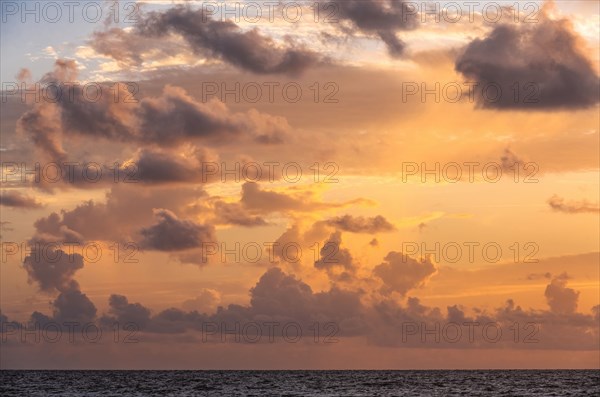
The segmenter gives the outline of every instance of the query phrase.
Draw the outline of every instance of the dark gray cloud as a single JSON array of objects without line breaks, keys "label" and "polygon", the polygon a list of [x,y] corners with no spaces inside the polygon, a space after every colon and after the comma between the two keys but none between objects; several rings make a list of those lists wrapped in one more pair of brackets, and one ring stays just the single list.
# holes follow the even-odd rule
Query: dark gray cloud
[{"label": "dark gray cloud", "polygon": [[76,253],[71,254],[59,249],[52,249],[53,246],[44,243],[34,242],[31,248],[31,254],[26,256],[23,261],[23,267],[27,272],[30,282],[37,282],[41,291],[52,292],[56,290],[63,291],[70,287],[74,275],[77,270],[82,269],[84,265],[84,261],[82,256]]},{"label": "dark gray cloud", "polygon": [[[471,81],[479,83],[476,93],[478,104],[484,108],[507,109],[554,109],[561,108],[578,109],[590,107],[598,103],[600,85],[598,76],[591,62],[585,55],[581,47],[580,39],[568,20],[553,20],[541,12],[539,22],[534,24],[522,24],[516,25],[502,24],[496,27],[483,39],[477,39],[468,44],[456,61],[455,69]],[[493,100],[495,89],[491,88],[487,101],[479,89],[494,84],[498,85],[502,91],[501,99]],[[515,98],[514,84],[519,84],[519,97]]]},{"label": "dark gray cloud", "polygon": [[408,1],[402,0],[322,0],[323,4],[333,3],[335,8],[335,12],[332,17],[347,21],[351,23],[350,33],[353,31],[360,31],[369,35],[374,35],[378,37],[386,44],[389,54],[394,57],[399,57],[404,54],[406,45],[398,36],[397,32],[416,28],[418,21],[418,15],[413,12]]},{"label": "dark gray cloud", "polygon": [[216,242],[214,227],[210,225],[203,225],[187,219],[180,219],[171,211],[164,209],[155,209],[154,214],[157,219],[157,223],[149,227],[143,228],[139,231],[142,237],[140,244],[141,248],[163,251],[176,251],[202,247],[202,242]]},{"label": "dark gray cloud", "polygon": [[553,195],[547,202],[553,211],[567,213],[571,214],[584,213],[600,213],[600,207],[598,203],[592,203],[584,200],[582,201],[567,201],[563,198],[557,195]]},{"label": "dark gray cloud", "polygon": [[31,209],[40,208],[44,205],[38,201],[33,197],[23,194],[18,191],[14,190],[10,190],[0,193],[0,206],[12,207],[16,208],[25,209]]},{"label": "dark gray cloud", "polygon": [[[95,34],[91,44],[98,52],[112,57],[122,62],[141,63],[141,53],[153,49],[135,45],[138,38],[153,38],[157,40],[172,34],[181,36],[191,48],[194,53],[215,58],[242,69],[259,74],[284,74],[297,75],[320,61],[320,56],[314,52],[288,38],[284,46],[255,29],[245,31],[233,22],[228,20],[215,20],[201,9],[195,10],[186,6],[177,6],[162,12],[152,12],[141,15],[133,31],[129,34],[118,28]],[[152,43],[145,39],[146,46]]]},{"label": "dark gray cloud", "polygon": [[341,245],[342,241],[341,236],[341,232],[337,231],[330,235],[328,239],[323,245],[320,251],[320,255],[319,260],[314,263],[315,268],[326,270],[328,274],[333,280],[344,281],[350,281],[356,270],[356,265],[350,252],[347,248],[342,248]]},{"label": "dark gray cloud", "polygon": [[109,297],[109,315],[113,315],[116,320],[120,324],[124,325],[128,323],[133,323],[139,327],[144,328],[149,323],[151,314],[150,310],[138,303],[129,303],[128,299],[122,295],[114,294]]},{"label": "dark gray cloud", "polygon": [[365,233],[374,234],[382,232],[390,232],[395,230],[394,225],[387,221],[383,216],[379,215],[370,218],[358,216],[357,217],[350,215],[345,215],[338,217],[332,218],[326,221],[326,224],[341,230],[354,233]]},{"label": "dark gray cloud", "polygon": [[53,302],[54,311],[53,316],[54,320],[60,323],[69,322],[76,322],[80,324],[85,324],[91,322],[95,319],[97,310],[94,304],[87,296],[87,295],[81,292],[78,285],[75,281],[72,281],[67,288],[64,289]]},{"label": "dark gray cloud", "polygon": [[199,149],[195,149],[193,154],[184,156],[180,153],[174,153],[170,151],[160,150],[141,149],[136,154],[131,163],[135,164],[136,178],[139,182],[149,184],[157,184],[194,182],[199,183],[213,182],[218,179],[218,175],[202,175],[202,163],[209,162],[215,160],[208,155],[206,151]]}]

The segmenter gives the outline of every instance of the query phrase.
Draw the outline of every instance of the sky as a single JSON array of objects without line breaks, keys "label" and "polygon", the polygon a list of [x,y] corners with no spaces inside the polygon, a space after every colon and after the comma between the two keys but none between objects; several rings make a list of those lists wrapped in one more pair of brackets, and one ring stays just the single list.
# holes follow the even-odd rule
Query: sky
[{"label": "sky", "polygon": [[461,2],[374,0],[273,2],[127,1],[24,2],[1,0],[1,159],[0,367],[24,369],[367,369],[600,368],[600,232],[599,127],[600,5],[599,1]]}]

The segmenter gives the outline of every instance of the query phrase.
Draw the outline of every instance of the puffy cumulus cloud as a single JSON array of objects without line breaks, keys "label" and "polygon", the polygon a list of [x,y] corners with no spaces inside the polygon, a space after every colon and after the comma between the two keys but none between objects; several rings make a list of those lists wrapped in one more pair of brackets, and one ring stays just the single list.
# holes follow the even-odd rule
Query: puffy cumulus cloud
[{"label": "puffy cumulus cloud", "polygon": [[313,292],[310,286],[291,275],[287,275],[280,268],[272,268],[262,275],[256,286],[251,289],[251,306],[256,312],[278,317],[301,318],[305,319],[310,317],[312,309],[314,309]]},{"label": "puffy cumulus cloud", "polygon": [[127,164],[135,165],[131,171],[135,172],[135,180],[141,183],[156,185],[160,184],[177,183],[205,183],[217,181],[218,176],[209,174],[203,171],[204,164],[209,163],[213,163],[218,160],[218,156],[207,149],[202,149],[192,146],[188,150],[183,152],[160,149],[142,149],[138,150],[131,160],[124,164],[122,168],[127,168]]},{"label": "puffy cumulus cloud", "polygon": [[254,110],[246,114],[232,114],[225,104],[214,98],[207,103],[197,102],[180,87],[166,86],[162,96],[157,98],[145,98],[141,100],[137,115],[140,132],[140,140],[155,143],[172,145],[188,139],[204,138],[209,142],[217,144],[239,137],[242,132],[251,131],[259,142],[266,136],[280,137],[290,128],[284,119],[268,115],[263,115]]},{"label": "puffy cumulus cloud", "polygon": [[164,251],[176,251],[202,247],[201,246],[203,242],[216,242],[214,227],[210,225],[203,225],[190,220],[178,218],[173,212],[165,209],[155,209],[154,214],[158,222],[151,226],[143,228],[139,232],[142,237],[140,247],[146,249]]},{"label": "puffy cumulus cloud", "polygon": [[[587,314],[570,311],[525,310],[510,299],[502,306],[492,310],[473,308],[470,315],[465,308],[453,304],[443,308],[425,306],[416,297],[408,297],[404,303],[386,297],[376,300],[362,299],[366,292],[332,287],[327,291],[316,292],[304,281],[275,267],[266,271],[250,291],[249,305],[230,304],[209,314],[170,308],[154,314],[140,303],[130,303],[125,296],[111,295],[108,312],[99,319],[108,328],[117,321],[122,324],[134,323],[141,332],[159,334],[182,334],[190,331],[203,332],[205,336],[219,338],[219,329],[229,334],[228,341],[234,340],[233,334],[252,336],[247,330],[259,328],[265,342],[269,334],[267,323],[278,323],[280,327],[293,322],[304,330],[311,330],[315,323],[333,325],[336,338],[361,336],[377,346],[430,348],[477,349],[512,348],[517,349],[595,349],[599,348],[598,306]],[[75,290],[62,296],[59,306],[65,315],[55,312],[54,317],[66,318],[67,306],[70,310],[68,317],[80,320],[92,318],[94,312],[82,294]],[[493,336],[482,332],[483,326],[510,329],[516,323],[527,331],[528,343],[515,343],[513,332],[503,332]],[[461,329],[462,338],[454,339],[457,327]],[[44,315],[35,312],[32,319],[44,319]],[[424,336],[423,330],[441,330]],[[443,331],[450,323],[452,330]]]},{"label": "puffy cumulus cloud", "polygon": [[[133,323],[141,332],[157,334],[180,334],[191,332],[203,332],[203,336],[219,338],[220,330],[229,334],[228,341],[234,340],[233,334],[251,338],[249,330],[256,331],[256,327],[261,328],[262,341],[268,340],[267,335],[274,335],[268,324],[278,323],[277,338],[283,326],[292,322],[310,335],[315,323],[332,325],[335,331],[335,338],[363,337],[376,346],[419,348],[488,349],[502,348],[525,349],[557,349],[594,350],[600,347],[598,316],[600,309],[597,305],[590,313],[577,313],[574,308],[579,294],[564,286],[565,275],[552,281],[546,293],[562,303],[550,310],[525,310],[510,299],[502,306],[491,310],[474,307],[470,310],[453,304],[443,308],[425,306],[416,297],[408,297],[404,303],[390,297],[380,296],[375,299],[365,299],[368,292],[361,290],[342,289],[335,285],[327,290],[316,292],[306,282],[275,267],[265,272],[250,291],[250,302],[246,305],[231,304],[210,314],[171,308],[152,314],[151,310],[140,303],[132,303],[123,295],[110,295],[108,312],[100,317],[100,324],[109,329],[116,321],[122,324]],[[53,319],[39,312],[32,313],[31,321],[42,322],[52,320],[86,322],[95,319],[96,310],[93,304],[73,281],[53,303]],[[514,343],[514,332],[485,333],[482,328],[511,329],[516,324],[524,328],[528,343]],[[183,343],[196,340],[191,333],[191,338],[180,339]],[[7,316],[0,316],[0,322],[9,323]],[[439,330],[439,332],[424,334],[424,330]],[[462,337],[455,339],[459,327]]]},{"label": "puffy cumulus cloud", "polygon": [[31,137],[37,147],[53,161],[64,161],[67,156],[62,144],[63,135],[70,134],[138,144],[148,144],[164,147],[173,147],[198,140],[208,144],[221,145],[232,141],[249,139],[260,144],[282,142],[290,126],[285,119],[260,113],[254,110],[244,113],[232,113],[226,105],[215,98],[205,103],[196,101],[183,88],[166,85],[160,96],[133,100],[127,84],[117,83],[109,87],[100,85],[98,98],[90,101],[83,86],[76,84],[76,66],[72,63],[58,60],[53,71],[40,80],[45,84],[55,84],[61,87],[62,94],[55,102],[42,101],[21,116],[17,123],[17,130]]},{"label": "puffy cumulus cloud", "polygon": [[598,204],[591,203],[585,200],[581,201],[567,201],[563,198],[557,195],[553,195],[548,201],[548,205],[550,206],[553,211],[572,214],[581,213],[600,213],[600,208]]},{"label": "puffy cumulus cloud", "polygon": [[34,197],[29,196],[15,190],[8,190],[0,193],[0,206],[10,207],[24,209],[31,209],[40,208],[44,205]]},{"label": "puffy cumulus cloud", "polygon": [[350,33],[358,31],[368,35],[374,35],[381,39],[386,45],[389,53],[393,57],[399,57],[404,54],[406,45],[397,35],[398,31],[410,30],[416,28],[418,21],[418,16],[411,7],[410,2],[403,0],[321,0],[326,4],[333,3],[335,11],[334,18],[349,22],[351,26],[343,28]]},{"label": "puffy cumulus cloud", "polygon": [[356,217],[351,215],[345,215],[326,220],[325,223],[340,230],[355,233],[363,233],[374,234],[384,232],[390,232],[397,229],[384,217],[380,215],[369,218],[360,216]]},{"label": "puffy cumulus cloud", "polygon": [[[281,267],[282,265],[289,264],[296,269],[300,264],[300,253],[304,251],[308,251],[311,247],[327,238],[331,233],[322,222],[316,222],[308,226],[299,220],[294,223],[289,227],[279,236],[271,247],[273,258],[279,261]],[[309,266],[314,267],[314,261]]]},{"label": "puffy cumulus cloud", "polygon": [[384,259],[384,262],[377,266],[373,270],[373,274],[383,282],[382,293],[387,294],[396,292],[403,296],[410,290],[422,286],[432,275],[436,273],[436,267],[432,264],[428,258],[422,261],[418,261],[410,257],[399,252],[390,251]]},{"label": "puffy cumulus cloud", "polygon": [[[493,84],[499,85],[503,93],[502,97],[496,101],[484,100],[484,95],[476,95],[480,105],[485,108],[508,109],[554,109],[561,108],[580,109],[595,105],[599,100],[598,92],[600,87],[599,78],[591,62],[585,55],[580,38],[567,19],[552,20],[546,11],[540,13],[538,23],[513,25],[509,24],[498,25],[484,39],[477,39],[468,44],[461,55],[456,59],[455,69],[466,77],[478,83],[480,88]],[[515,101],[513,85],[519,83],[520,97]],[[534,83],[529,88],[526,83]]]},{"label": "puffy cumulus cloud", "polygon": [[186,300],[182,304],[182,308],[189,311],[196,311],[200,313],[214,313],[221,302],[221,293],[215,289],[205,288],[201,288],[198,294],[195,298]]},{"label": "puffy cumulus cloud", "polygon": [[80,324],[87,324],[95,319],[97,310],[92,301],[88,298],[86,294],[82,293],[78,285],[75,281],[72,281],[67,288],[63,290],[53,302],[54,311],[53,314],[53,319],[61,324],[67,322],[76,322]]},{"label": "puffy cumulus cloud", "polygon": [[71,288],[72,279],[76,271],[83,268],[84,264],[83,257],[76,253],[70,254],[59,249],[52,249],[52,246],[37,242],[32,245],[31,253],[24,258],[23,262],[23,266],[28,275],[29,281],[38,283],[40,290],[47,292],[64,291]]},{"label": "puffy cumulus cloud", "polygon": [[[108,315],[112,317],[121,324],[126,325],[124,324],[132,323],[141,328],[145,327],[149,322],[151,315],[151,311],[138,303],[129,303],[128,299],[122,295],[114,294],[109,297],[109,308]],[[105,320],[106,316],[103,317]]]},{"label": "puffy cumulus cloud", "polygon": [[17,131],[31,138],[34,143],[50,160],[62,163],[67,160],[67,154],[62,144],[64,133],[78,133],[113,139],[124,139],[129,136],[133,121],[131,117],[134,104],[123,100],[115,101],[115,96],[124,97],[131,96],[124,85],[119,84],[115,86],[115,91],[111,92],[107,87],[102,87],[102,94],[98,100],[88,100],[82,86],[75,84],[77,80],[77,66],[75,61],[58,59],[55,64],[53,71],[45,74],[39,82],[45,86],[56,88],[60,94],[55,100],[41,100],[34,104],[33,108],[24,113],[17,121]]},{"label": "puffy cumulus cloud", "polygon": [[559,313],[575,313],[579,296],[579,292],[567,287],[568,277],[567,273],[564,273],[552,279],[551,283],[546,286],[545,295],[548,304],[552,312]]},{"label": "puffy cumulus cloud", "polygon": [[53,213],[35,222],[35,240],[50,242],[76,242],[95,241],[126,242],[135,241],[138,231],[148,225],[149,221],[153,216],[153,210],[157,208],[167,208],[176,214],[184,211],[189,204],[206,197],[206,193],[202,189],[191,188],[156,187],[151,189],[142,189],[136,184],[123,184],[115,184],[107,194],[105,202],[86,201],[69,210],[63,210],[61,214]]},{"label": "puffy cumulus cloud", "polygon": [[281,74],[298,75],[308,68],[320,62],[320,55],[287,37],[282,44],[261,33],[258,29],[244,30],[230,20],[221,21],[212,19],[209,13],[186,6],[177,6],[162,12],[155,11],[140,15],[134,30],[128,31],[116,28],[103,32],[95,33],[90,44],[97,52],[111,57],[124,64],[139,64],[143,62],[143,54],[153,50],[161,52],[166,48],[163,44],[154,45],[154,41],[160,42],[175,36],[182,38],[193,52],[201,56],[214,58],[244,70],[259,74]]},{"label": "puffy cumulus cloud", "polygon": [[342,240],[341,237],[341,232],[337,231],[330,235],[328,239],[323,245],[320,251],[320,257],[314,264],[315,268],[325,270],[333,280],[346,281],[351,281],[355,272],[357,267],[349,250],[346,248],[341,247]]}]

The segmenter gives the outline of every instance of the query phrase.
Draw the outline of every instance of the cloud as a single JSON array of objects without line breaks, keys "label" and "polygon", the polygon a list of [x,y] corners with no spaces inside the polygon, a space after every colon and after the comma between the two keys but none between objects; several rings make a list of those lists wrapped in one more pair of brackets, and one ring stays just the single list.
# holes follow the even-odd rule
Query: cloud
[{"label": "cloud", "polygon": [[392,292],[396,292],[403,296],[410,290],[416,288],[423,286],[428,279],[436,272],[436,267],[427,259],[420,262],[401,253],[392,251],[384,258],[384,262],[377,266],[373,270],[373,274],[383,282],[382,293],[389,294]]},{"label": "cloud", "polygon": [[344,20],[351,23],[350,32],[359,31],[368,35],[374,35],[378,37],[386,44],[389,54],[393,57],[399,57],[404,54],[406,45],[397,35],[397,31],[409,30],[414,29],[418,22],[416,14],[411,12],[407,1],[401,0],[322,0],[326,4],[332,3],[335,5],[333,18]]},{"label": "cloud", "polygon": [[[477,39],[468,44],[456,61],[455,69],[469,79],[479,83],[478,91],[484,86],[498,84],[502,91],[502,97],[497,101],[485,100],[479,91],[476,96],[479,105],[485,108],[504,109],[557,109],[561,108],[576,109],[588,108],[599,102],[599,79],[591,62],[584,53],[580,39],[567,19],[552,20],[545,11],[539,14],[539,21],[534,24],[521,24],[517,25],[503,24],[496,26],[484,39]],[[519,83],[519,99],[515,100],[513,85]],[[529,88],[525,85],[529,83],[534,83]]]},{"label": "cloud", "polygon": [[52,246],[36,242],[31,249],[31,253],[24,258],[23,263],[23,267],[27,272],[30,282],[37,282],[41,291],[52,292],[55,290],[64,291],[70,287],[74,275],[76,271],[83,268],[84,264],[83,258],[80,254],[74,253],[70,254],[59,249],[52,249]]},{"label": "cloud", "polygon": [[[193,52],[198,55],[217,59],[244,70],[259,74],[282,74],[297,75],[320,61],[320,55],[295,42],[290,38],[286,38],[284,44],[278,43],[270,37],[263,35],[257,28],[245,31],[233,22],[228,20],[222,21],[212,19],[210,15],[202,10],[195,10],[186,6],[177,6],[162,12],[151,12],[141,15],[134,29],[128,33],[116,27],[108,31],[95,33],[90,45],[98,52],[125,63],[141,64],[143,58],[142,54],[153,49],[144,46],[153,46],[153,42],[146,39],[151,38],[156,42],[174,35],[183,38]],[[143,39],[141,45],[137,42],[139,38]],[[158,45],[156,49],[162,50]]]},{"label": "cloud", "polygon": [[201,288],[198,295],[195,298],[187,300],[182,303],[182,308],[189,311],[197,311],[200,313],[213,313],[216,309],[221,301],[221,294],[217,290],[206,288]]},{"label": "cloud", "polygon": [[515,172],[515,167],[517,170],[523,166],[525,162],[515,153],[509,148],[505,148],[503,155],[500,157],[502,170],[505,172]]},{"label": "cloud", "polygon": [[315,200],[315,194],[311,191],[306,191],[289,194],[273,191],[262,190],[259,184],[252,182],[245,182],[242,187],[242,196],[240,202],[247,209],[259,213],[285,212],[289,211],[304,212],[316,211],[337,208],[341,208],[353,204],[369,202],[367,200],[361,199],[357,199],[342,203],[326,203]]},{"label": "cloud", "polygon": [[216,240],[214,229],[212,226],[199,224],[191,220],[180,219],[171,211],[164,209],[156,209],[153,214],[157,219],[157,223],[151,226],[141,229],[140,233],[143,237],[140,243],[140,248],[163,251],[176,251],[202,247],[202,242],[215,242]]},{"label": "cloud", "polygon": [[67,288],[62,291],[53,303],[54,311],[53,316],[56,321],[60,323],[69,322],[77,322],[82,325],[93,321],[96,315],[97,309],[87,295],[81,292],[78,285],[75,281],[72,281]]},{"label": "cloud", "polygon": [[129,163],[135,166],[135,180],[147,184],[187,183],[191,182],[198,183],[202,183],[213,182],[218,179],[218,175],[213,175],[203,174],[203,164],[208,163],[213,163],[217,160],[217,156],[204,149],[200,149],[193,146],[184,152],[167,150],[161,149],[139,149]]},{"label": "cloud", "polygon": [[552,276],[553,275],[549,272],[544,272],[546,273],[531,273],[527,275],[526,279],[529,280],[548,279],[550,279]]},{"label": "cloud", "polygon": [[290,127],[284,118],[267,115],[252,109],[245,113],[232,113],[225,104],[214,98],[205,103],[194,100],[183,88],[166,85],[159,97],[146,97],[140,100],[133,99],[126,84],[116,83],[110,87],[100,84],[99,98],[95,100],[87,99],[83,86],[75,84],[77,73],[76,65],[71,61],[57,60],[53,72],[47,73],[41,81],[45,84],[55,84],[61,87],[62,95],[54,102],[42,101],[21,116],[17,122],[17,130],[31,137],[38,148],[54,161],[65,161],[67,156],[62,144],[62,136],[68,134],[98,138],[141,145],[148,144],[163,147],[173,147],[199,140],[206,144],[221,145],[244,139],[260,144],[282,142]]},{"label": "cloud", "polygon": [[572,214],[581,213],[596,213],[600,212],[600,208],[598,204],[594,204],[589,202],[585,200],[581,201],[572,201],[568,202],[563,198],[557,195],[553,195],[548,201],[549,206],[555,211],[560,212]]},{"label": "cloud", "polygon": [[[144,336],[150,338],[150,334],[183,334],[189,331],[206,332],[206,324],[210,325],[218,339],[220,330],[229,334],[227,341],[234,341],[234,334],[249,336],[247,325],[262,327],[268,323],[277,323],[281,327],[292,322],[309,332],[317,321],[321,325],[329,324],[335,327],[335,338],[362,336],[375,346],[414,348],[491,349],[500,348],[523,349],[557,349],[594,350],[598,348],[598,315],[600,308],[596,305],[589,314],[575,312],[578,293],[566,287],[566,274],[555,278],[545,291],[551,305],[551,311],[537,310],[524,310],[510,298],[503,306],[492,310],[473,308],[470,315],[462,306],[450,305],[443,309],[423,305],[418,298],[408,297],[404,303],[386,296],[368,299],[365,291],[342,289],[334,285],[328,290],[316,292],[306,282],[275,267],[266,271],[250,291],[250,302],[246,305],[231,304],[226,307],[220,307],[212,314],[170,308],[152,315],[151,310],[139,303],[131,303],[124,295],[110,295],[108,312],[99,318],[107,330],[116,322],[121,324],[134,323]],[[55,319],[85,322],[94,318],[97,309],[73,282],[53,303]],[[486,338],[481,328],[493,323],[495,328],[507,329],[516,324],[527,329],[528,343],[515,343],[513,333],[498,333],[498,340],[490,335]],[[457,341],[448,341],[456,334],[432,333],[423,338],[423,330],[445,329],[448,324],[462,329],[463,336]],[[30,318],[34,321],[48,321],[48,317],[35,311]],[[190,332],[190,338],[179,339],[184,342],[197,341]],[[406,324],[416,327],[413,333],[407,333]],[[474,332],[470,332],[468,324],[477,324]],[[264,327],[261,331],[263,336],[272,334]],[[9,318],[0,315],[0,322],[9,322]],[[400,253],[395,254],[388,262],[393,263]]]},{"label": "cloud", "polygon": [[120,183],[115,185],[108,191],[104,202],[98,202],[91,200],[84,202],[69,210],[63,210],[61,214],[53,213],[36,221],[34,225],[36,232],[34,239],[49,242],[69,242],[104,241],[125,243],[135,241],[138,231],[148,225],[148,221],[153,215],[153,210],[157,208],[166,208],[175,213],[184,210],[186,206],[195,201],[205,198],[206,194],[203,190],[195,188],[169,187],[155,187],[151,189],[143,189],[137,184]]},{"label": "cloud", "polygon": [[551,283],[547,285],[544,293],[548,304],[552,312],[568,314],[575,313],[579,296],[579,292],[567,287],[567,283],[568,277],[566,273],[564,273],[552,279]]},{"label": "cloud", "polygon": [[11,190],[4,192],[0,194],[0,206],[4,206],[17,208],[24,209],[31,209],[40,208],[44,205],[38,201],[33,197],[25,195],[17,191]]},{"label": "cloud", "polygon": [[332,218],[326,221],[326,224],[341,230],[354,233],[363,233],[374,234],[382,232],[390,232],[396,230],[393,224],[386,220],[383,216],[379,215],[369,218],[359,216],[355,217],[351,215],[345,215],[338,217]]},{"label": "cloud", "polygon": [[325,270],[332,279],[342,281],[350,281],[357,267],[350,252],[347,248],[341,248],[342,239],[341,238],[341,232],[337,231],[330,235],[328,239],[323,245],[320,251],[320,257],[314,264],[315,268]]},{"label": "cloud", "polygon": [[114,316],[117,321],[124,326],[129,323],[132,323],[141,328],[145,327],[149,322],[151,313],[150,310],[138,303],[130,303],[126,297],[122,295],[113,294],[109,298],[109,314]]},{"label": "cloud", "polygon": [[261,217],[250,213],[239,203],[229,203],[221,201],[217,201],[214,205],[214,209],[216,217],[216,223],[249,227],[265,226],[269,224]]}]

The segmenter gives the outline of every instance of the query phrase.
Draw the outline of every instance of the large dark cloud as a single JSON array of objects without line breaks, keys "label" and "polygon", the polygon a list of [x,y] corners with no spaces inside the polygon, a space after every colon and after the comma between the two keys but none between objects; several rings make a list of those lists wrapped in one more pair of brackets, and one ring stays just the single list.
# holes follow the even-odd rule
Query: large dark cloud
[{"label": "large dark cloud", "polygon": [[143,237],[140,243],[141,248],[163,251],[175,251],[201,247],[203,242],[215,242],[216,240],[214,229],[211,225],[203,225],[187,219],[180,219],[171,211],[164,209],[156,209],[154,214],[158,222],[151,226],[141,229],[140,233]]},{"label": "large dark cloud", "polygon": [[[577,109],[585,108],[595,105],[599,100],[599,78],[594,68],[582,49],[581,39],[577,36],[568,20],[553,20],[541,12],[539,23],[514,25],[502,24],[496,27],[484,39],[477,39],[470,43],[456,61],[455,69],[467,78],[480,84],[476,91],[476,97],[479,105],[485,108],[508,109],[556,109],[560,108]],[[485,100],[479,89],[496,83],[502,90],[502,98]],[[519,97],[515,99],[514,90],[515,83],[519,85]],[[495,90],[490,88],[489,99],[495,96]]]},{"label": "large dark cloud", "polygon": [[[98,52],[112,57],[122,62],[131,62],[138,63],[142,61],[141,53],[151,49],[135,45],[139,39],[153,38],[157,41],[171,34],[181,36],[196,54],[213,57],[237,67],[258,74],[285,74],[296,75],[318,62],[320,58],[318,54],[288,39],[284,46],[255,29],[245,31],[230,20],[213,20],[210,15],[202,10],[197,10],[184,6],[177,6],[162,12],[152,12],[142,15],[133,31],[129,34],[118,28],[95,34],[91,44]],[[151,44],[148,40],[144,40],[145,45]]]}]

